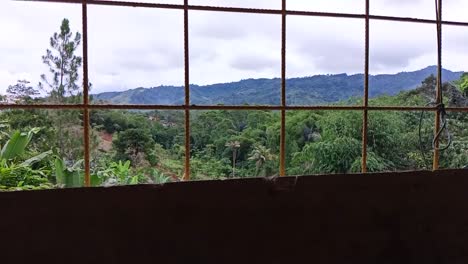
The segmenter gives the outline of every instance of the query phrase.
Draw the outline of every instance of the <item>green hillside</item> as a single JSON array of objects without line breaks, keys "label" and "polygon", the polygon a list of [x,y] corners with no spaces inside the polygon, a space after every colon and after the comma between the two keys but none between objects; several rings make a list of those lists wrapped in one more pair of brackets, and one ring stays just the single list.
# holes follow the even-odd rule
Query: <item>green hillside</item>
[{"label": "green hillside", "polygon": [[[364,75],[360,74],[351,75],[343,74],[332,74],[287,79],[287,104],[292,105],[312,105],[333,103],[363,96]],[[202,105],[214,105],[218,104],[233,105],[241,105],[245,104],[256,105],[279,105],[281,81],[278,77],[274,79],[249,79],[236,82],[202,86],[190,85],[191,99],[191,104]],[[184,88],[175,86],[161,86],[150,88],[140,88],[119,92],[110,92],[93,95],[93,100],[118,104],[160,104],[179,105],[184,104]],[[416,88],[429,74],[436,74],[437,66],[430,66],[417,71],[392,74],[373,75],[369,76],[369,94],[371,98],[383,95],[395,95],[400,92]],[[443,69],[443,82],[459,79],[462,73]]]}]

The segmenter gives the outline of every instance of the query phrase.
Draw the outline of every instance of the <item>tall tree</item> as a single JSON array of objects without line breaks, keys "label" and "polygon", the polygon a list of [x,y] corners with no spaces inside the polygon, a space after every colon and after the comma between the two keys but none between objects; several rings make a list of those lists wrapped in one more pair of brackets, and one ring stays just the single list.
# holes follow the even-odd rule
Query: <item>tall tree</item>
[{"label": "tall tree", "polygon": [[232,152],[232,177],[235,177],[235,169],[236,165],[237,151],[240,147],[240,142],[238,141],[230,141],[225,144],[226,148],[227,146]]},{"label": "tall tree", "polygon": [[460,79],[456,81],[457,86],[466,98],[467,96],[468,98],[468,72],[464,72],[460,78]]},{"label": "tall tree", "polygon": [[[77,83],[79,75],[78,71],[82,64],[82,59],[80,56],[76,56],[75,53],[81,42],[81,35],[78,31],[73,35],[70,29],[70,23],[68,19],[64,18],[62,21],[60,28],[60,32],[55,32],[50,39],[50,49],[47,49],[45,54],[42,58],[43,63],[47,65],[51,74],[51,80],[49,80],[45,74],[41,75],[41,79],[49,88],[50,99],[54,102],[63,103],[67,100],[75,101],[81,94],[80,87],[82,86]],[[40,83],[40,87],[45,89],[44,84]]]},{"label": "tall tree", "polygon": [[39,95],[39,91],[31,86],[30,87],[30,82],[26,80],[18,80],[16,84],[14,85],[10,85],[7,89],[6,93],[7,92],[10,98],[16,103],[26,103],[32,100],[32,96]]},{"label": "tall tree", "polygon": [[[270,149],[269,149],[262,145],[256,145],[251,153],[249,158],[247,159],[250,160],[255,161],[256,168],[255,172],[255,176],[263,176],[263,177],[267,176],[266,165],[267,162],[277,159],[276,155],[272,154]],[[260,175],[258,174],[261,173]]]},{"label": "tall tree", "polygon": [[[71,32],[69,19],[64,18],[61,23],[59,32],[55,32],[50,39],[50,48],[46,50],[46,54],[42,58],[43,63],[49,67],[50,77],[45,74],[40,76],[44,83],[39,83],[40,88],[48,93],[49,97],[46,99],[53,103],[61,104],[66,103],[80,103],[82,97],[81,86],[79,83],[79,69],[82,64],[82,57],[75,55],[81,42],[81,34],[77,32],[74,34]],[[64,157],[67,162],[75,162],[82,157],[82,136],[79,135],[81,130],[80,121],[81,112],[76,110],[58,111],[50,110],[49,114],[53,122],[56,133],[56,141],[60,154]]]},{"label": "tall tree", "polygon": [[155,146],[155,144],[151,137],[149,131],[139,128],[134,129],[132,128],[119,133],[117,139],[113,141],[113,146],[116,151],[116,160],[132,160],[132,166],[139,166],[142,161],[147,160],[151,163],[151,153]]}]

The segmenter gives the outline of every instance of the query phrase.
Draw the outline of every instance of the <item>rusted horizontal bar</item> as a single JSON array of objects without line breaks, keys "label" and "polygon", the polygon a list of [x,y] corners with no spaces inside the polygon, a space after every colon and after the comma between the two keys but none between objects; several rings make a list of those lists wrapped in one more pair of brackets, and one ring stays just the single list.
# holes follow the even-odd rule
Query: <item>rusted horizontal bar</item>
[{"label": "rusted horizontal bar", "polygon": [[[326,105],[304,106],[291,106],[257,105],[187,105],[134,105],[124,104],[120,105],[116,104],[92,104],[88,105],[82,104],[39,104],[33,105],[11,104],[0,104],[0,109],[66,109],[82,109],[100,110],[111,109],[125,109],[148,110],[220,110],[289,110],[287,111],[296,110],[359,110],[382,111],[437,111],[437,107],[416,106],[412,107],[406,106],[361,106]],[[447,107],[445,111],[458,112],[468,112],[468,107],[459,108],[451,107]]]},{"label": "rusted horizontal bar", "polygon": [[59,110],[62,109],[67,109],[71,110],[76,109],[80,109],[82,110],[87,108],[92,110],[109,109],[127,109],[150,110],[159,110],[157,109],[165,110],[163,109],[172,110],[183,110],[187,108],[182,105],[119,105],[97,104],[92,104],[88,105],[82,104],[38,104],[34,105],[18,104],[0,104],[0,109],[55,109]]},{"label": "rusted horizontal bar", "polygon": [[134,7],[158,8],[163,9],[178,9],[183,10],[185,5],[167,4],[152,3],[134,2],[112,1],[98,0],[88,0],[86,4],[102,5],[113,6]]},{"label": "rusted horizontal bar", "polygon": [[269,9],[247,8],[235,7],[207,6],[193,5],[188,5],[188,9],[190,10],[205,11],[214,11],[227,12],[244,13],[265,14],[272,14],[281,15],[283,11],[279,10]]},{"label": "rusted horizontal bar", "polygon": [[67,3],[78,4],[82,4],[86,1],[82,0],[14,0],[12,1],[21,2],[42,2],[59,3]]},{"label": "rusted horizontal bar", "polygon": [[69,110],[76,109],[80,109],[82,110],[86,108],[83,104],[31,104],[29,105],[25,104],[0,104],[0,110],[3,109],[55,109],[59,110],[61,109],[66,110],[71,109]]},{"label": "rusted horizontal bar", "polygon": [[442,21],[441,23],[444,25],[462,26],[468,26],[468,22],[464,22],[448,21]]},{"label": "rusted horizontal bar", "polygon": [[[80,4],[84,2],[94,5],[119,6],[169,9],[175,9],[184,10],[184,5],[151,3],[135,2],[112,1],[98,0],[89,0],[85,1],[81,0],[15,0],[19,1],[62,3],[69,3]],[[242,13],[269,14],[281,15],[283,10],[277,9],[263,9],[253,8],[231,7],[210,6],[188,5],[188,10],[207,11],[230,12]],[[299,11],[301,10],[287,10],[286,15],[312,16],[321,17],[330,17],[353,18],[365,19],[367,15],[363,14],[337,13],[329,12]],[[382,20],[406,22],[436,24],[437,20],[406,17],[400,17],[376,15],[369,15],[370,20]],[[445,25],[468,26],[468,22],[454,21],[442,21],[441,23]]]},{"label": "rusted horizontal bar", "polygon": [[468,112],[468,108],[464,107],[459,108],[453,107],[447,107],[444,109],[448,112]]},{"label": "rusted horizontal bar", "polygon": [[362,106],[363,110],[377,111],[436,111],[437,109],[436,107],[430,106],[368,106],[367,107],[363,107]]},{"label": "rusted horizontal bar", "polygon": [[307,11],[293,10],[287,10],[286,13],[288,15],[307,16],[329,17],[333,17],[350,18],[358,18],[365,19],[365,14],[354,14],[344,13],[324,12]]},{"label": "rusted horizontal bar", "polygon": [[[148,105],[139,105],[136,109],[173,109],[206,110],[284,110],[290,111],[299,110],[334,110],[338,111],[343,110],[364,110],[366,109],[372,111],[437,111],[436,107],[417,106],[413,107],[403,106],[350,106],[332,105],[298,106],[286,106],[264,105],[204,105],[174,106]],[[122,109],[131,109],[135,108],[135,105],[107,105],[112,107],[117,106]],[[447,111],[468,111],[468,108],[446,108]],[[106,106],[101,108],[104,109],[110,108]],[[95,106],[91,106],[91,108],[98,108]]]},{"label": "rusted horizontal bar", "polygon": [[85,3],[88,4],[101,5],[112,6],[135,7],[157,8],[166,9],[184,9],[184,5],[168,4],[151,3],[137,2],[130,2],[116,1],[94,0],[86,0],[88,1],[82,0],[13,0],[20,2],[41,2],[58,3],[81,4]]},{"label": "rusted horizontal bar", "polygon": [[382,20],[395,21],[406,22],[421,23],[425,23],[436,24],[437,22],[436,20],[426,19],[415,18],[407,17],[395,17],[391,16],[373,15],[369,15],[369,18],[372,20]]}]

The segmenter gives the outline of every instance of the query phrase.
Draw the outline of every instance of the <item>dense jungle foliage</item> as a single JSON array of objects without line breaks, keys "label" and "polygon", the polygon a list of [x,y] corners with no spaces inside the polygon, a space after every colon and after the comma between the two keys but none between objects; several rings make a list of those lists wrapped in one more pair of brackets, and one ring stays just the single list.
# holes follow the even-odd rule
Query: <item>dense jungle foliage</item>
[{"label": "dense jungle foliage", "polygon": [[[91,134],[90,146],[91,154],[91,185],[96,186],[106,186],[151,183],[162,183],[182,180],[184,171],[184,112],[175,110],[155,111],[117,110],[94,110],[90,112]],[[81,110],[27,109],[7,109],[0,111],[0,190],[26,190],[83,186],[84,171],[83,160],[83,118]],[[191,111],[191,179],[196,180],[225,179],[231,178],[272,176],[279,175],[280,111],[239,110],[233,111],[221,110],[199,111]],[[340,111],[313,111],[297,110],[286,112],[286,166],[288,175],[306,175],[324,173],[349,173],[361,171],[362,137],[362,110]],[[434,112],[369,111],[368,144],[368,172],[431,169],[434,131]],[[69,104],[81,102],[82,96],[78,73],[82,60],[74,52],[80,46],[81,35],[70,31],[68,20],[64,19],[59,32],[52,36],[49,48],[41,60],[50,68],[50,72],[41,76],[42,82],[35,89],[26,79],[8,87],[7,93],[0,98],[5,102],[20,104],[60,103]],[[441,168],[462,168],[468,165],[468,114],[461,112],[447,112],[447,118],[451,139],[450,146],[441,155]],[[404,106],[427,105],[434,101],[435,96],[436,78],[431,74],[415,89],[392,96],[382,96],[371,99],[370,105],[395,105]],[[444,102],[448,107],[468,106],[468,74],[464,73],[456,82],[443,84]],[[448,136],[443,132],[441,139],[442,146],[449,144]],[[347,99],[356,104],[363,104],[359,99]],[[37,97],[43,90],[48,94],[44,97]]]}]

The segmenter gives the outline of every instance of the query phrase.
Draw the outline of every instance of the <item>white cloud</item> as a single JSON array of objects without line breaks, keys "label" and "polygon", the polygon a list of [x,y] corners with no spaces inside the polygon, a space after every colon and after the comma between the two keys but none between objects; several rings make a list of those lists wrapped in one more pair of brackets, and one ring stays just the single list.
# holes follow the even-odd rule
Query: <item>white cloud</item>
[{"label": "white cloud", "polygon": [[[130,89],[137,87],[152,87],[160,85],[184,85],[183,10],[177,10],[100,6],[90,5],[88,9],[89,39],[89,76],[95,92]],[[233,81],[249,78],[271,78],[280,76],[281,48],[281,16],[199,11],[189,11],[190,56],[190,83],[202,84]],[[70,19],[72,30],[81,32],[81,5],[7,1],[1,0],[0,5],[0,93],[17,80],[25,78],[36,84],[41,73],[48,72],[40,60],[49,45],[49,37],[59,29],[60,22],[65,17]],[[364,20],[298,16],[287,16],[287,76],[292,77],[331,73],[352,73],[363,72],[364,62]],[[416,24],[382,21],[371,21],[370,58],[371,73],[384,73],[413,70],[436,64],[435,51],[435,26],[428,24]],[[444,26],[444,67],[455,70],[466,70],[468,54],[468,27]],[[371,0],[371,14],[410,16],[431,19],[435,17],[433,0],[404,1],[400,0]],[[327,12],[346,12],[360,14],[365,13],[365,0],[287,0],[288,9]],[[280,9],[281,0],[191,0],[189,4]],[[444,0],[444,20],[467,21],[468,0]],[[144,0],[150,2],[182,4],[183,0]]]},{"label": "white cloud", "polygon": [[370,13],[373,15],[394,16],[405,17],[409,17],[427,19],[436,19],[435,8],[435,4],[434,0],[370,0]]},{"label": "white cloud", "polygon": [[339,73],[359,73],[364,71],[364,22],[362,19],[344,18],[330,18],[316,17],[299,16],[295,17],[290,17],[287,23],[287,77],[298,77],[316,74]]},{"label": "white cloud", "polygon": [[[386,73],[392,73],[402,71],[417,70],[427,66],[437,64],[437,49],[436,26],[431,24],[414,23],[404,22],[395,22],[378,20],[370,22],[370,61],[369,66],[371,74]],[[413,63],[417,60],[420,63]]]}]

